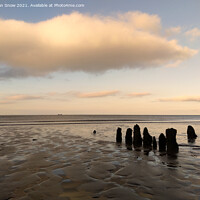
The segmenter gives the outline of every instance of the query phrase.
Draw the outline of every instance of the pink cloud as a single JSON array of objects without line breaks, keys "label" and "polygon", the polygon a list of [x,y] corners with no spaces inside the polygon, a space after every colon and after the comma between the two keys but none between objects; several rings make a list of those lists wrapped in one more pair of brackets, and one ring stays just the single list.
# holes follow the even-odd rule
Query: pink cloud
[{"label": "pink cloud", "polygon": [[30,100],[41,99],[44,97],[36,95],[30,95],[20,94],[18,95],[13,95],[7,96],[3,98],[2,99],[0,102],[0,104],[9,104],[14,103],[19,101]]},{"label": "pink cloud", "polygon": [[118,90],[114,90],[112,91],[101,91],[97,92],[85,93],[78,93],[76,96],[80,98],[91,98],[104,97],[116,95],[116,94],[120,92]]},{"label": "pink cloud", "polygon": [[129,93],[128,96],[131,97],[142,97],[151,95],[151,93],[145,92],[142,92],[138,93]]},{"label": "pink cloud", "polygon": [[196,96],[197,97],[188,97],[184,96],[186,97],[182,96],[184,97],[177,97],[167,98],[163,98],[159,99],[159,101],[164,102],[200,102],[200,97]]}]

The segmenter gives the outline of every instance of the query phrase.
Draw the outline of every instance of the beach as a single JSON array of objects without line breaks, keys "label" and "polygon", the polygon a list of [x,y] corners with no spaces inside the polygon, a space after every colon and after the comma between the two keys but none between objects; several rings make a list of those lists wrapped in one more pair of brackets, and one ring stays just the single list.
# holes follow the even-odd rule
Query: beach
[{"label": "beach", "polygon": [[146,0],[125,0],[121,1],[111,0],[76,0],[72,1],[62,0],[1,0],[0,5],[0,200],[163,200],[200,200],[200,96],[199,92],[200,80],[200,22],[200,1],[176,0],[172,1]]},{"label": "beach", "polygon": [[[161,199],[188,200],[199,200],[200,196],[200,158],[199,137],[195,144],[188,144],[186,138],[186,133],[178,132],[177,139],[180,145],[177,157],[161,155],[158,150],[150,151],[148,155],[143,151],[127,150],[124,140],[126,127],[133,128],[134,123],[127,121],[118,121],[114,123],[110,121],[100,123],[96,120],[89,124],[87,120],[80,119],[78,123],[61,124],[66,120],[63,116],[59,116],[61,120],[57,120],[60,124],[42,120],[34,124],[32,118],[28,121],[19,120],[7,121],[1,118],[0,135],[0,200],[15,199],[19,200],[42,199],[64,199],[68,200],[87,199],[125,199],[153,199],[157,200]],[[147,125],[152,136],[159,136],[154,129],[162,129],[165,125],[169,127],[187,128],[188,121],[178,123],[154,123],[146,122],[138,124],[142,127]],[[122,127],[123,141],[121,145],[115,143],[116,130],[119,124]],[[198,134],[199,126],[199,121],[193,122]],[[97,132],[94,136],[93,132],[94,128]]]}]

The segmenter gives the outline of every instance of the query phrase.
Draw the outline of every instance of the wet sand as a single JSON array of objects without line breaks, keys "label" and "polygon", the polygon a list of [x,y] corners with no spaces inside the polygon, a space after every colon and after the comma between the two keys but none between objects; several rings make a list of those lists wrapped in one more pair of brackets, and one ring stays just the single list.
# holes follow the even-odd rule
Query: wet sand
[{"label": "wet sand", "polygon": [[169,200],[199,200],[200,196],[200,165],[199,150],[189,147],[180,146],[179,153],[177,158],[164,155],[161,156],[158,151],[151,151],[148,156],[142,151],[127,150],[124,144],[118,145],[114,142],[97,140],[91,137],[87,138],[74,135],[61,126],[56,126],[48,128],[43,126],[36,127],[19,127],[1,128],[0,133],[0,200],[32,200],[30,199],[45,200],[78,200],[103,199],[122,200],[139,199]]}]

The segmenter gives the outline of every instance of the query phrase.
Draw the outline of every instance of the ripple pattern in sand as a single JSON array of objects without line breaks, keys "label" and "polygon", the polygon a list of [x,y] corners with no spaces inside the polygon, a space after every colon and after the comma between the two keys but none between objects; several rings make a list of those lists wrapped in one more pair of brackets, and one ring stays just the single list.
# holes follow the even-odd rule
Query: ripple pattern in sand
[{"label": "ripple pattern in sand", "polygon": [[160,156],[158,152],[150,152],[148,156],[142,152],[134,151],[128,151],[124,145],[118,147],[115,143],[95,140],[73,135],[63,127],[26,127],[15,128],[17,127],[5,127],[0,129],[0,200],[30,200],[34,199],[41,200],[61,200],[72,200],[109,199],[116,200],[121,199],[128,200],[132,199],[177,200],[198,200],[200,196],[200,161],[198,157],[192,157],[192,152],[187,152],[182,146],[178,158],[172,158],[165,156]]}]

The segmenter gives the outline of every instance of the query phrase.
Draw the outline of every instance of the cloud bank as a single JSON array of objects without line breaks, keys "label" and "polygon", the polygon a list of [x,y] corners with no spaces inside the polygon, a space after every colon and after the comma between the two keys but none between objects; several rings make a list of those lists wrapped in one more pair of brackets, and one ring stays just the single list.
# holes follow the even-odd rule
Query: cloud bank
[{"label": "cloud bank", "polygon": [[105,91],[89,92],[88,93],[76,91],[70,91],[61,93],[57,92],[50,92],[42,94],[35,95],[25,94],[19,94],[7,95],[0,97],[0,104],[11,104],[19,102],[23,102],[33,100],[39,100],[43,99],[50,100],[66,100],[66,98],[79,98],[77,99],[86,98],[99,98],[111,96],[114,96],[120,93],[118,90],[109,90]]},{"label": "cloud bank", "polygon": [[101,72],[112,69],[119,69],[124,67],[135,68],[144,68],[164,65],[168,63],[176,62],[178,60],[182,61],[193,56],[198,51],[180,46],[176,40],[168,40],[161,35],[162,25],[161,27],[160,18],[156,15],[151,15],[139,12],[132,12],[121,14],[114,16],[104,16],[84,14],[75,12],[68,15],[63,15],[44,21],[36,23],[29,23],[22,21],[0,19],[0,64],[11,67],[13,70],[4,73],[5,76],[14,76],[17,69],[24,76],[33,75],[31,76],[43,75],[57,71],[74,71],[97,72]]},{"label": "cloud bank", "polygon": [[182,96],[184,97],[179,97],[167,98],[163,98],[159,99],[159,101],[164,102],[200,102],[200,96],[194,96],[190,97],[184,96],[186,97]]},{"label": "cloud bank", "polygon": [[127,95],[130,97],[142,97],[151,95],[151,93],[145,92],[142,92],[138,93],[131,93]]},{"label": "cloud bank", "polygon": [[16,95],[10,95],[3,98],[2,99],[1,101],[0,99],[0,104],[7,104],[14,103],[20,101],[32,100],[43,99],[43,97],[38,95],[29,95],[23,94],[20,94]]},{"label": "cloud bank", "polygon": [[97,92],[85,93],[77,93],[77,94],[76,96],[80,98],[93,98],[102,97],[113,96],[119,93],[119,91],[115,90],[111,91],[101,91]]}]

